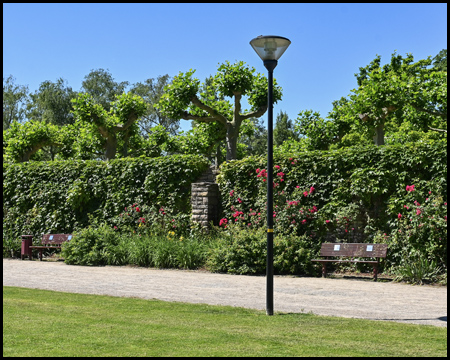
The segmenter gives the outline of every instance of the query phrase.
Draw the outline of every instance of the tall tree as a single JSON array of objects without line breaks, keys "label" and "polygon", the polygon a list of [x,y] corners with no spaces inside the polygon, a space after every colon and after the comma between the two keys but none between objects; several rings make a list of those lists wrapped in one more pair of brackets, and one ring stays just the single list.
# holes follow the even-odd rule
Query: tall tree
[{"label": "tall tree", "polygon": [[[162,96],[158,106],[162,113],[175,119],[195,120],[201,122],[218,122],[226,129],[226,160],[237,159],[237,143],[240,129],[244,120],[261,116],[267,111],[267,96],[268,86],[267,79],[260,74],[254,75],[255,69],[247,67],[242,61],[231,64],[227,61],[220,65],[212,83],[203,97],[199,95],[200,81],[192,76],[195,71],[191,70],[185,73],[180,73],[174,78],[172,83],[166,87],[166,93]],[[248,102],[251,107],[250,111],[242,113],[241,101],[243,96],[248,96]],[[274,103],[281,99],[281,90],[274,79]],[[233,104],[225,99],[217,101],[212,94],[217,94],[226,98],[234,98]]]},{"label": "tall tree", "polygon": [[447,72],[447,49],[443,49],[433,58],[433,62],[432,64],[435,70],[439,71],[443,71]]},{"label": "tall tree", "polygon": [[299,138],[295,131],[293,122],[289,118],[286,112],[281,111],[277,116],[274,131],[274,145],[281,145],[284,141],[291,140],[298,141]]},{"label": "tall tree", "polygon": [[238,145],[242,144],[245,148],[244,147],[244,152],[246,156],[257,155],[262,155],[267,154],[267,140],[268,132],[266,126],[265,128],[264,120],[255,118],[250,118],[244,129],[241,129]]},{"label": "tall tree", "polygon": [[160,76],[156,79],[149,78],[142,83],[138,82],[131,87],[130,92],[139,96],[142,97],[147,104],[147,111],[142,117],[142,119],[139,123],[140,128],[144,137],[148,138],[148,137],[152,132],[152,128],[158,125],[163,126],[171,135],[175,135],[179,128],[179,119],[172,119],[169,117],[162,114],[155,106],[159,101],[164,92],[164,88],[170,83],[170,78],[167,74],[163,76]]},{"label": "tall tree", "polygon": [[334,122],[327,121],[320,116],[319,112],[314,112],[311,110],[300,111],[295,122],[295,131],[303,137],[301,140],[304,144],[305,148],[309,150],[328,150],[329,146],[336,140],[336,126]]},{"label": "tall tree", "polygon": [[74,123],[73,115],[71,112],[72,108],[71,99],[75,98],[76,94],[63,78],[60,78],[54,83],[50,81],[45,81],[41,83],[39,88],[34,94],[30,94],[30,99],[27,105],[27,117],[29,120],[42,121],[61,126]]},{"label": "tall tree", "polygon": [[15,84],[15,78],[11,75],[6,78],[6,80],[3,76],[3,130],[10,128],[11,124],[15,121],[20,122],[24,121],[26,112],[26,103],[28,96],[28,86],[20,85]]},{"label": "tall tree", "polygon": [[90,94],[95,102],[101,105],[106,111],[110,110],[111,103],[115,100],[115,95],[121,95],[129,84],[127,81],[121,82],[116,82],[112,76],[108,69],[107,70],[100,68],[96,70],[91,70],[89,74],[85,76],[82,86],[81,91]]}]

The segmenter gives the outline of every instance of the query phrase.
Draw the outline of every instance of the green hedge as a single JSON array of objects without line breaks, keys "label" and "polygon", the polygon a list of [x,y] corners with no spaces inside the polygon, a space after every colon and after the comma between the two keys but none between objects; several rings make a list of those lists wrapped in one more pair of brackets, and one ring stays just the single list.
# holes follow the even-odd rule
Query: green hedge
[{"label": "green hedge", "polygon": [[109,221],[123,211],[126,206],[135,203],[159,208],[163,206],[179,213],[190,213],[190,185],[208,168],[208,161],[200,156],[184,156],[179,155],[157,158],[132,158],[112,160],[107,162],[99,161],[72,161],[30,162],[18,164],[3,164],[3,237],[15,238],[23,234],[39,235],[43,233],[69,233],[87,226],[94,220]]},{"label": "green hedge", "polygon": [[[360,215],[359,220],[366,224],[368,217],[375,229],[386,230],[387,222],[403,210],[406,186],[415,184],[416,188],[433,192],[435,196],[440,195],[446,202],[447,196],[447,141],[424,143],[375,147],[348,148],[331,151],[314,151],[297,154],[276,155],[274,159],[274,206],[284,207],[287,201],[293,200],[297,195],[314,187],[314,193],[301,199],[305,206],[316,206],[323,218],[331,218],[340,212],[348,211]],[[266,169],[266,157],[249,157],[242,160],[228,162],[222,166],[218,180],[222,197],[223,217],[230,220],[237,211],[247,213],[252,209],[260,210],[265,207],[267,188],[262,176],[258,177],[257,169]]]}]

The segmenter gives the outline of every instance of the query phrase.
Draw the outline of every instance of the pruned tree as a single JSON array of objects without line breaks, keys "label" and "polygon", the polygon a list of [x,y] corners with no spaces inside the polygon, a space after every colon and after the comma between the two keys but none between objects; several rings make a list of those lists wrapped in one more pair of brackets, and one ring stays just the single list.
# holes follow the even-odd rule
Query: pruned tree
[{"label": "pruned tree", "polygon": [[119,141],[123,141],[123,148],[122,155],[127,157],[127,148],[130,137],[138,134],[138,128],[136,122],[146,111],[146,105],[142,98],[136,95],[130,93],[117,96],[115,101],[111,102],[109,111],[105,110],[101,104],[96,103],[90,94],[80,93],[77,98],[73,99],[73,111],[77,119],[92,126],[92,131],[98,132],[103,139],[102,146],[104,150],[104,155],[107,160],[114,159],[116,155]]},{"label": "pruned tree", "polygon": [[[185,73],[179,73],[167,87],[157,106],[163,114],[174,119],[194,120],[205,123],[216,122],[222,125],[225,130],[226,144],[226,161],[237,159],[237,143],[240,129],[243,122],[248,119],[261,117],[267,111],[267,96],[268,86],[267,79],[259,73],[255,75],[255,69],[247,66],[242,61],[231,64],[227,61],[218,67],[218,72],[213,78],[211,86],[207,86],[205,91],[200,93],[200,81],[193,77],[195,70],[191,70]],[[274,103],[281,99],[282,94],[281,89],[274,79]],[[243,96],[247,96],[251,107],[250,111],[242,110],[241,103]],[[233,98],[233,103],[224,98]]]},{"label": "pruned tree", "polygon": [[384,145],[384,128],[389,118],[395,125],[399,126],[407,116],[413,119],[416,125],[424,131],[432,130],[446,126],[447,114],[447,71],[440,71],[430,67],[432,63],[431,57],[415,62],[412,54],[408,54],[405,58],[394,53],[389,63],[381,67],[380,62],[381,57],[377,56],[368,66],[360,69],[360,74],[355,74],[359,86],[350,96],[353,111],[358,115],[359,119],[375,130],[374,140],[376,145]]},{"label": "pruned tree", "polygon": [[58,126],[48,123],[40,121],[35,121],[31,120],[24,123],[23,124],[15,121],[11,124],[10,128],[3,132],[4,142],[4,153],[9,159],[15,162],[26,162],[30,160],[32,156],[45,146],[59,146],[60,144],[59,138],[61,134],[59,130]]}]

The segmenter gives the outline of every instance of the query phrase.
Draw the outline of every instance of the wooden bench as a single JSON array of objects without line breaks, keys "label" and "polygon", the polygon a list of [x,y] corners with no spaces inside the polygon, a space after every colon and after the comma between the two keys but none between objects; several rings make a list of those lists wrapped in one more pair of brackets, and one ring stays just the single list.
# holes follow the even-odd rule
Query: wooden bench
[{"label": "wooden bench", "polygon": [[[378,267],[380,258],[386,258],[387,248],[387,244],[377,244],[355,243],[323,243],[320,252],[320,256],[326,257],[322,259],[314,259],[310,261],[322,263],[322,277],[326,277],[327,273],[327,263],[368,263],[373,265],[374,280],[377,281]],[[356,258],[364,258],[367,260],[354,259]],[[338,259],[332,259],[331,257],[340,258]],[[373,259],[375,260],[368,260]]]},{"label": "wooden bench", "polygon": [[[61,249],[61,247],[63,243],[71,240],[72,238],[72,234],[43,234],[45,235],[42,235],[41,245],[29,246],[30,249],[38,249],[39,251],[39,258],[42,262],[42,254],[43,250],[48,249]],[[29,256],[32,260],[32,255]]]}]

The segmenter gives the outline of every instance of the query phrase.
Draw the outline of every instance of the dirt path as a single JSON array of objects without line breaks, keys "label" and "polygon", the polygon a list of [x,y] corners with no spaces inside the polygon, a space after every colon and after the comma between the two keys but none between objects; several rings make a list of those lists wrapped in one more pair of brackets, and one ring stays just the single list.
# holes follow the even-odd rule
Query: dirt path
[{"label": "dirt path", "polygon": [[[266,280],[264,276],[253,276],[218,274],[199,271],[169,270],[161,270],[144,268],[107,266],[103,267],[71,266],[62,262],[3,259],[3,285],[43,289],[67,292],[106,295],[194,303],[202,303],[216,305],[226,305],[265,310]],[[402,322],[447,327],[447,287],[419,286],[388,282],[374,282],[366,280],[310,278],[303,278],[284,276],[274,276],[274,312],[311,312],[315,314]]]}]

